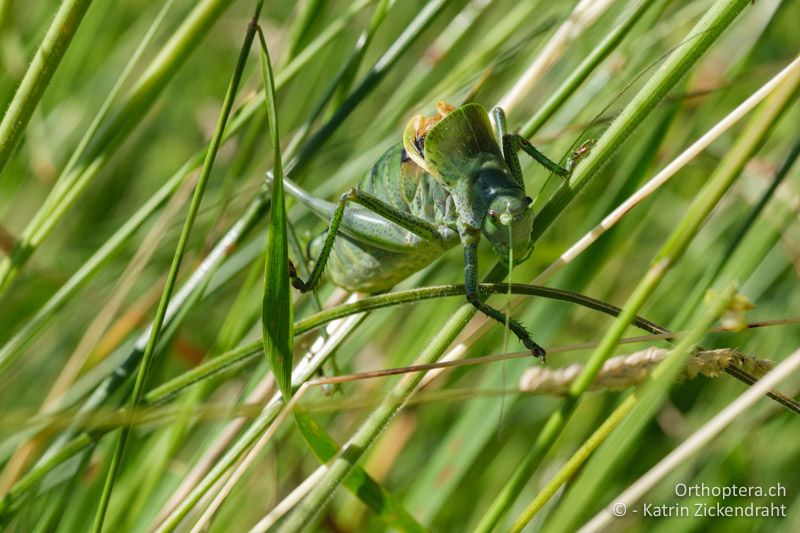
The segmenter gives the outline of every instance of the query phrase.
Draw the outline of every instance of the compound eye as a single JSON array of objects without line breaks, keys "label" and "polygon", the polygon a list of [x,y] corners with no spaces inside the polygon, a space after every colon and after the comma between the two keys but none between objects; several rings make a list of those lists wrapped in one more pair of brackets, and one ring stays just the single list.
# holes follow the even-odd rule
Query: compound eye
[{"label": "compound eye", "polygon": [[420,156],[424,158],[424,136],[415,136],[413,143],[416,149]]},{"label": "compound eye", "polygon": [[494,219],[496,220],[498,218],[498,214],[496,210],[492,209],[491,208],[488,212],[488,215]]},{"label": "compound eye", "polygon": [[524,200],[527,206],[529,206],[531,205],[533,201],[531,197],[526,196]]}]

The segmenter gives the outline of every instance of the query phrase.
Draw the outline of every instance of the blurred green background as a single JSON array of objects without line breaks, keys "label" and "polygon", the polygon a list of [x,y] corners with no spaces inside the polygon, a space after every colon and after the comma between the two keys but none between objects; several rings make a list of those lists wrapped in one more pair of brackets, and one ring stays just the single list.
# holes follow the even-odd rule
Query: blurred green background
[{"label": "blurred green background", "polygon": [[[76,419],[76,409],[125,358],[154,315],[191,194],[192,161],[207,148],[255,3],[248,1],[173,1],[125,79],[120,77],[164,6],[163,2],[92,2],[0,176],[0,228],[11,239],[33,238],[36,247],[14,277],[6,273],[0,300],[0,342],[5,348],[0,384],[0,493],[6,494]],[[518,359],[445,371],[391,422],[360,464],[422,525],[436,531],[464,531],[475,527],[561,400],[554,396],[520,393],[517,382],[532,360]],[[355,183],[386,148],[399,141],[407,120],[420,113],[431,114],[438,99],[457,104],[468,97],[491,107],[503,98],[547,45],[575,7],[573,2],[454,0],[443,4],[379,83],[372,86],[327,142],[302,153],[310,159],[292,179],[329,200]],[[529,261],[513,270],[512,281],[529,282],[604,216],[793,59],[800,49],[800,2],[760,0],[748,5],[545,232]],[[708,273],[725,261],[713,287],[733,281],[756,308],[746,314],[749,321],[795,318],[800,307],[800,228],[797,223],[800,166],[791,170],[742,238],[737,234],[797,142],[800,110],[791,104],[640,314],[665,327],[682,331],[698,324]],[[269,370],[262,356],[256,364],[209,379],[171,399],[172,413],[135,427],[106,517],[106,529],[148,531],[172,494],[236,416],[234,410]],[[795,531],[800,523],[798,415],[764,399],[646,495],[648,502],[675,504],[674,484],[786,486],[787,518],[628,518],[614,523],[615,530]],[[533,135],[531,141],[554,159],[564,159],[582,140],[598,137],[672,54],[691,47],[685,35],[715,3],[655,1],[610,54]],[[286,148],[305,126],[371,22],[378,2],[267,2],[260,17],[278,80],[296,66],[277,92],[281,137]],[[266,218],[261,214],[230,255],[166,328],[147,380],[149,390],[234,347],[259,339]],[[732,128],[547,284],[623,305],[661,247],[743,130],[746,120]],[[257,197],[273,160],[264,106],[252,105],[262,87],[257,45],[252,48],[234,108],[236,129],[219,152],[179,277],[180,287]],[[566,512],[577,524],[587,520],[747,388],[726,374],[678,381],[590,502],[577,509],[559,509],[560,492],[527,528],[557,528]],[[18,531],[43,530],[82,531],[90,528],[115,441],[111,432],[75,459],[51,471],[4,511],[5,526]],[[326,363],[325,375],[408,366],[463,303],[461,298],[446,298],[371,312],[336,350],[337,369]],[[210,524],[214,531],[248,530],[320,465],[289,419],[249,466]],[[0,0],[0,109],[8,107],[61,2]],[[598,19],[571,36],[539,81],[507,112],[511,129],[521,129],[639,1],[602,4]],[[547,348],[600,341],[613,319],[572,304],[531,297],[514,315]],[[314,387],[299,403],[341,444],[349,439],[398,378],[347,382],[331,395]],[[554,447],[497,528],[504,531],[562,465],[619,403],[625,392],[588,392]],[[390,3],[352,76],[345,76],[310,128],[315,131],[330,118],[429,2],[405,0]],[[779,362],[799,346],[800,328],[793,324],[706,335],[702,344]],[[391,526],[342,488],[309,527],[325,531],[381,531]],[[464,282],[462,252],[453,250],[397,288]],[[71,294],[51,310],[44,307],[132,219],[138,225]],[[560,183],[523,157],[528,190],[538,212]],[[522,347],[497,326],[467,348],[467,357],[518,351]],[[297,205],[288,210],[301,246],[325,224]],[[91,410],[101,419],[125,403],[133,380],[127,379]],[[116,83],[121,89],[83,149],[81,140]],[[549,356],[548,369],[586,360],[591,349]],[[190,42],[174,40],[204,8],[207,17]],[[165,200],[138,222],[136,215],[171,179]],[[164,70],[146,97],[140,84],[160,58]],[[315,312],[313,299],[295,294],[297,319]],[[668,344],[663,340],[620,346],[616,355]],[[178,528],[188,530],[209,502],[205,501]],[[494,262],[487,246],[479,259],[484,274]],[[800,382],[795,378],[780,388],[793,397]],[[19,250],[4,245],[5,269]],[[325,281],[318,296],[324,303],[334,288]],[[63,191],[71,167],[80,178]],[[37,418],[47,397],[49,418]],[[75,375],[64,369],[72,356]]]}]

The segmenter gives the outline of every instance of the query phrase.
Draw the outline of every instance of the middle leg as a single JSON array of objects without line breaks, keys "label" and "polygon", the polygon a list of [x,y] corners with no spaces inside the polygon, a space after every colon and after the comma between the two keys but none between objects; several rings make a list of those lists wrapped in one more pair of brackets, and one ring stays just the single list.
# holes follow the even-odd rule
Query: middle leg
[{"label": "middle leg", "polygon": [[[342,194],[334,211],[322,249],[311,273],[307,281],[303,281],[298,275],[294,266],[290,263],[289,272],[293,286],[302,292],[307,292],[314,289],[319,281],[329,258],[339,229],[342,223],[347,203],[351,201],[359,204],[385,219],[387,224],[395,224],[425,240],[440,240],[441,237],[436,226],[428,221],[418,218],[391,205],[376,197],[353,188]],[[403,241],[399,241],[397,245],[402,245]]]}]

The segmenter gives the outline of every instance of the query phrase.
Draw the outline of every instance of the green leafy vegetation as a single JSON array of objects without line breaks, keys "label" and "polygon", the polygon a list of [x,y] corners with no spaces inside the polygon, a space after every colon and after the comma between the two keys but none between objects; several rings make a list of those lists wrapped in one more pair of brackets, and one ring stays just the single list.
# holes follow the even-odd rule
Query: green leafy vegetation
[{"label": "green leafy vegetation", "polygon": [[[34,3],[0,2],[0,394],[0,525],[16,531],[385,531],[568,531],[609,526],[617,530],[796,531],[800,521],[798,366],[800,339],[800,185],[798,0],[605,1],[391,0],[273,2],[220,0],[110,3],[48,0]],[[314,264],[307,245],[326,225],[283,191],[283,176],[330,202],[358,183],[385,150],[400,141],[411,118],[433,113],[438,102],[504,107],[508,125],[561,165],[588,139],[597,140],[565,179],[521,156],[527,192],[533,199],[533,254],[510,271],[484,242],[477,248],[481,298],[523,325],[547,351],[546,364],[464,300],[464,256],[457,246],[382,295],[357,295],[335,287],[325,275],[315,292],[292,291],[289,260],[305,280]],[[781,488],[777,495],[722,497],[680,491],[695,486]],[[785,506],[767,517],[698,515],[696,504],[731,508]]]}]

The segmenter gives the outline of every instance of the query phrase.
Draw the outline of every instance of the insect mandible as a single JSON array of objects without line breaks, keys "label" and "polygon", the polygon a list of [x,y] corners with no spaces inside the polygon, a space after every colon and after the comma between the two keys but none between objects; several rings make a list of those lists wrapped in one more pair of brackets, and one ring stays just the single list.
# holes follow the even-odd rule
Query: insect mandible
[{"label": "insect mandible", "polygon": [[569,176],[576,162],[590,150],[592,141],[586,142],[570,156],[564,168],[553,162],[520,135],[505,132],[505,113],[498,107],[492,111],[497,129],[497,138],[493,132],[487,111],[478,103],[468,103],[456,109],[439,102],[436,117],[418,116],[411,120],[405,130],[402,141],[386,151],[357,186],[342,194],[336,204],[316,198],[289,180],[285,180],[286,191],[324,220],[330,220],[329,229],[310,243],[310,255],[318,257],[307,281],[301,280],[291,263],[292,285],[304,293],[317,285],[325,267],[334,284],[352,291],[374,293],[388,290],[459,243],[464,249],[466,299],[481,312],[509,328],[534,355],[543,358],[545,353],[520,323],[478,298],[478,269],[477,246],[483,235],[503,262],[517,264],[527,259],[532,251],[532,199],[527,196],[517,152],[521,149],[550,171],[564,178]]}]

